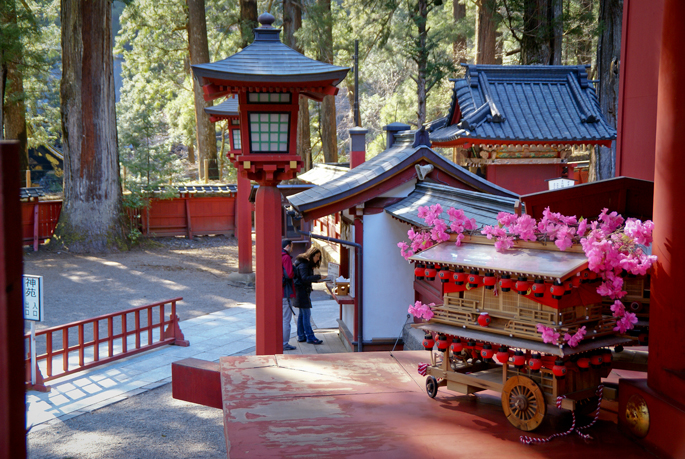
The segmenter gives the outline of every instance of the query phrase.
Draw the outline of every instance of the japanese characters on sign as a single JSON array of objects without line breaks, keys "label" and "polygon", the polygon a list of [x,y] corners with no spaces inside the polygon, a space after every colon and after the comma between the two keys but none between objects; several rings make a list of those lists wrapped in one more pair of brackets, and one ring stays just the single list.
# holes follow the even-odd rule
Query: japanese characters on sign
[{"label": "japanese characters on sign", "polygon": [[42,321],[44,317],[43,304],[43,280],[42,276],[27,275],[23,275],[23,287],[24,319],[32,321]]}]

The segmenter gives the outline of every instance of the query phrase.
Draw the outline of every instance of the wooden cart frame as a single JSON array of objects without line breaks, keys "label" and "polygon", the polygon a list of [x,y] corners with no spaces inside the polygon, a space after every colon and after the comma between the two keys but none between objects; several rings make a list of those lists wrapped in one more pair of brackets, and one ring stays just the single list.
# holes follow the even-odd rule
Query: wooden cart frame
[{"label": "wooden cart frame", "polygon": [[[539,426],[547,412],[547,405],[556,405],[557,397],[562,396],[561,409],[576,410],[583,406],[592,406],[598,385],[611,372],[611,365],[607,364],[582,371],[570,364],[568,374],[562,378],[556,377],[550,369],[542,367],[537,373],[526,366],[520,369],[509,363],[485,363],[475,350],[465,349],[457,356],[449,349],[443,353],[439,351],[431,351],[431,362],[426,372],[426,392],[432,398],[436,396],[439,386],[463,394],[472,394],[486,389],[501,393],[502,407],[509,422],[520,430],[531,431]],[[597,349],[624,344],[630,340],[614,336],[585,342],[573,350],[516,338],[498,338],[486,332],[471,331],[441,324],[424,324],[417,327],[427,332],[442,334],[463,339],[489,343],[493,346],[503,346],[524,351],[527,361],[532,352],[541,352],[570,362],[572,358],[585,355]],[[604,397],[608,399],[616,399],[616,389],[605,388]]]}]

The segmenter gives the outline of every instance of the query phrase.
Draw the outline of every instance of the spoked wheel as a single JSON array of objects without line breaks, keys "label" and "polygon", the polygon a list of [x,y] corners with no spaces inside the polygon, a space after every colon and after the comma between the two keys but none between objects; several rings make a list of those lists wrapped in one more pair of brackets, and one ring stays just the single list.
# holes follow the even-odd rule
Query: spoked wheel
[{"label": "spoked wheel", "polygon": [[523,376],[514,376],[507,380],[504,386],[501,397],[503,410],[510,423],[519,429],[525,431],[531,431],[537,428],[542,421],[546,413],[546,404],[544,396],[538,385],[530,378]]},{"label": "spoked wheel", "polygon": [[432,376],[428,376],[426,379],[426,391],[429,397],[431,398],[435,398],[437,394],[438,390],[438,383],[436,378]]}]

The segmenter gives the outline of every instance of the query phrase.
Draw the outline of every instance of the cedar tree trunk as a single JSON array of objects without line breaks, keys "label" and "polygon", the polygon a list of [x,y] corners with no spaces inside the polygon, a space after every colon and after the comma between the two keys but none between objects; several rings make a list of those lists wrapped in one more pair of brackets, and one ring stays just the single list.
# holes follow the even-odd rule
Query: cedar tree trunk
[{"label": "cedar tree trunk", "polygon": [[[299,98],[299,111],[297,131],[297,154],[302,158],[304,163],[303,168],[304,171],[311,169],[311,139],[310,120],[308,98],[301,96]],[[302,10],[297,0],[283,0],[283,23],[284,43],[295,50],[301,53],[303,50],[298,45],[294,34],[302,27]]]},{"label": "cedar tree trunk", "polygon": [[65,174],[64,183],[64,202],[54,239],[56,243],[76,252],[103,251],[124,244],[124,235],[121,223],[121,196],[116,127],[111,26],[111,0],[61,0],[62,49],[61,110]]},{"label": "cedar tree trunk", "polygon": [[476,64],[495,64],[496,52],[496,36],[497,22],[495,18],[495,10],[496,6],[494,0],[478,0],[478,14],[476,24],[476,44],[475,55]]},{"label": "cedar tree trunk", "polygon": [[[453,43],[453,51],[454,61],[459,64],[467,62],[467,38],[465,34],[460,34],[455,37],[455,41]],[[466,16],[466,6],[463,0],[453,0],[453,21],[455,25],[463,21]]]},{"label": "cedar tree trunk", "polygon": [[[4,139],[19,141],[21,181],[26,187],[31,185],[25,183],[25,171],[29,169],[28,156],[26,113],[24,98],[23,78],[21,66],[23,62],[21,37],[14,35],[11,39],[0,32],[0,40],[4,39],[10,41],[0,45],[0,48],[5,48],[11,50],[4,56],[7,62],[3,61],[0,51],[0,61],[2,65],[0,87],[0,113],[0,138],[3,138],[2,129],[4,121]],[[0,18],[0,30],[18,31],[17,14],[14,0],[9,0],[3,8]]]},{"label": "cedar tree trunk", "polygon": [[550,65],[561,65],[562,61],[563,24],[563,4],[562,0],[549,0],[549,15],[551,26],[551,30],[552,34],[551,39],[551,45],[552,55],[550,61]]},{"label": "cedar tree trunk", "polygon": [[257,7],[257,0],[240,0],[240,28],[241,38],[240,49],[244,48],[252,42],[254,37],[253,33],[253,29],[259,26],[257,20],[258,16]]},{"label": "cedar tree trunk", "polygon": [[[325,96],[321,106],[321,111],[320,120],[322,147],[325,163],[336,163],[338,162],[335,96],[329,95]],[[332,27],[331,0],[319,0],[322,10],[324,18],[324,25],[320,45],[320,61],[333,64],[333,46]]]},{"label": "cedar tree trunk", "polygon": [[[209,160],[209,168],[208,175],[210,179],[215,180],[219,178],[217,163],[217,144],[215,126],[210,120],[204,109],[213,104],[204,100],[202,87],[197,79],[193,78],[194,99],[196,126],[196,137],[198,150],[199,172],[201,179],[205,174],[205,160]],[[190,61],[192,65],[208,63],[209,57],[205,11],[205,0],[187,0],[188,10],[188,38]]]},{"label": "cedar tree trunk", "polygon": [[[4,115],[5,138],[8,140],[18,140],[20,152],[20,166],[22,175],[21,182],[25,184],[25,171],[29,169],[27,136],[26,113],[24,98],[23,77],[20,67],[17,62],[8,62],[6,67],[7,71],[6,76],[6,84],[4,102]],[[30,186],[29,183],[24,186]]]},{"label": "cedar tree trunk", "polygon": [[[603,26],[598,42],[597,59],[598,73],[600,82],[598,87],[600,109],[609,124],[615,128],[617,124],[617,119],[619,84],[619,65],[620,61],[623,0],[602,0],[600,4],[600,22]],[[614,177],[615,173],[615,164],[616,142],[613,140],[611,148],[601,147],[595,149],[596,158],[593,162],[595,167],[589,171],[590,175],[594,175],[596,181]]]},{"label": "cedar tree trunk", "polygon": [[418,34],[416,38],[416,52],[415,59],[417,64],[418,70],[417,78],[415,80],[417,87],[418,106],[417,115],[417,124],[419,128],[426,122],[426,102],[427,94],[426,81],[428,70],[428,60],[427,37],[428,29],[427,25],[428,7],[427,0],[417,0],[414,6],[413,17],[413,21],[416,25],[418,30]]}]

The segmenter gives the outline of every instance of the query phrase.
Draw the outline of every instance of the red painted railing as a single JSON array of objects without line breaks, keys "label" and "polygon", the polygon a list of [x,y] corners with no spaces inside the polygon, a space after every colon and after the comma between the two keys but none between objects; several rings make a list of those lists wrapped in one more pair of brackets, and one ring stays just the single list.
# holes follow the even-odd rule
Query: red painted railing
[{"label": "red painted railing", "polygon": [[[45,345],[45,353],[36,356],[36,362],[45,361],[46,376],[42,377],[38,370],[36,386],[42,386],[42,381],[47,381],[110,362],[161,346],[173,344],[183,346],[189,345],[180,329],[176,312],[176,303],[183,298],[176,298],[170,300],[133,308],[42,330],[36,332],[36,347]],[[29,332],[25,336],[26,349],[29,356],[26,361],[27,383],[31,382],[30,369],[31,341]],[[61,348],[55,349],[55,336],[61,337]],[[55,372],[53,366],[53,359],[61,366],[61,371]],[[77,337],[75,344],[70,345],[70,332]],[[92,337],[86,342],[86,332],[92,332]],[[77,355],[77,361],[69,361],[70,356]],[[129,321],[131,315],[133,320],[132,328]],[[101,325],[105,330],[103,335],[100,330]],[[115,328],[121,330],[115,334]],[[133,343],[128,342],[131,337]],[[170,309],[167,313],[167,304]]]}]

